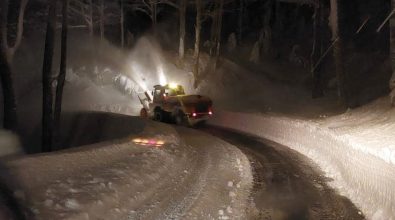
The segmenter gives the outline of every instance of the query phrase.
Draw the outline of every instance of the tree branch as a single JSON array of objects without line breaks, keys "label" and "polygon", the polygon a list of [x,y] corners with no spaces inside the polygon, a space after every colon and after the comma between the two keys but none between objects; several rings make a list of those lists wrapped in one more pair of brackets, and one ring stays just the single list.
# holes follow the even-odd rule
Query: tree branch
[{"label": "tree branch", "polygon": [[158,4],[165,4],[170,6],[178,10],[180,10],[180,5],[173,2],[169,0],[162,0],[164,1],[159,1]]},{"label": "tree branch", "polygon": [[0,49],[6,52],[8,48],[8,42],[7,35],[8,29],[7,31],[8,15],[8,4],[9,4],[8,0],[2,0],[2,3],[1,8],[3,9],[2,12],[0,24],[1,33],[0,40]]},{"label": "tree branch", "polygon": [[11,57],[11,61],[15,52],[19,47],[22,40],[23,33],[24,27],[23,28],[24,22],[24,17],[25,11],[28,1],[29,0],[22,0],[20,4],[17,27],[16,39],[14,44],[12,47],[8,48],[9,52],[7,52]]}]

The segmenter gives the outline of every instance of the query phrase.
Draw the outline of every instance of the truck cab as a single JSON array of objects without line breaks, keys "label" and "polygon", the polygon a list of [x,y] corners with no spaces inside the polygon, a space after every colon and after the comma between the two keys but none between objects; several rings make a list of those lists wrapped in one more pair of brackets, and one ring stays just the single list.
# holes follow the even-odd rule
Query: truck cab
[{"label": "truck cab", "polygon": [[154,90],[152,91],[153,101],[154,103],[162,101],[168,97],[180,96],[185,95],[184,88],[180,85],[175,84],[173,85],[169,85],[169,84],[165,86],[158,85],[154,86]]}]

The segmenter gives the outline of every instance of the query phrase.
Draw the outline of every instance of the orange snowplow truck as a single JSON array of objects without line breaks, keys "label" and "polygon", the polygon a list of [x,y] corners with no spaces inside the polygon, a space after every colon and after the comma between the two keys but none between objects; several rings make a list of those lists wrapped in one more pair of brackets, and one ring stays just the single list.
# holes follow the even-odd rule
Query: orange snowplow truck
[{"label": "orange snowplow truck", "polygon": [[143,93],[147,96],[143,99],[139,97],[140,101],[143,106],[140,113],[141,117],[148,117],[160,122],[172,122],[181,125],[189,125],[191,126],[208,120],[213,113],[212,108],[212,100],[207,97],[199,95],[186,95],[182,86],[175,84],[169,84],[164,86],[158,85],[154,86],[154,90],[152,91],[151,96],[147,93]]}]

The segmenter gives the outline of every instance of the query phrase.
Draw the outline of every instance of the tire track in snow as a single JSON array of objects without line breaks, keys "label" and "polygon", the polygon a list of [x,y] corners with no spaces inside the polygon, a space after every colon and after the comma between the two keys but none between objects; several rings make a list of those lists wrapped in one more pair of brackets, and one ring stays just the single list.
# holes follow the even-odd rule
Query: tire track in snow
[{"label": "tire track in snow", "polygon": [[328,181],[317,168],[313,167],[309,160],[296,152],[278,144],[243,134],[228,130],[215,127],[207,127],[202,130],[221,138],[238,147],[253,161],[254,179],[259,181],[255,183],[254,192],[252,196],[258,212],[251,218],[256,219],[323,219],[327,220],[338,219],[364,219],[364,217],[358,209],[346,198],[337,194],[334,190],[329,187],[326,182]]},{"label": "tire track in snow", "polygon": [[178,219],[185,216],[191,207],[192,207],[196,200],[198,200],[207,183],[207,179],[208,173],[212,166],[211,165],[211,157],[208,152],[204,152],[206,153],[202,155],[204,159],[202,163],[205,166],[201,169],[195,171],[198,175],[197,181],[194,183],[190,190],[181,201],[180,201],[173,207],[169,207],[169,209],[165,211],[164,215],[166,216],[165,219]]}]

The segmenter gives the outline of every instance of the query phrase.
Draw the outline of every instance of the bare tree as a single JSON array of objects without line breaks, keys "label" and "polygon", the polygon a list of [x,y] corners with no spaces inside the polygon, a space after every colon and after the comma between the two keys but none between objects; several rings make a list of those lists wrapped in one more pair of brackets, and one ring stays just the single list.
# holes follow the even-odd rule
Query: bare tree
[{"label": "bare tree", "polygon": [[323,5],[321,1],[317,1],[314,6],[313,25],[313,46],[311,56],[311,72],[313,80],[312,98],[316,98],[324,96],[323,95],[322,80],[321,71],[321,65],[322,64],[318,63],[321,56],[322,56],[323,46],[323,39],[322,32],[324,20],[323,17]]},{"label": "bare tree", "polygon": [[70,0],[69,13],[70,17],[78,17],[82,18],[83,21],[88,29],[89,35],[93,37],[94,31],[94,26],[93,9],[93,5],[92,0],[86,0],[88,1],[80,0],[72,0],[71,2]]},{"label": "bare tree", "polygon": [[125,5],[126,6],[131,10],[135,11],[139,11],[145,14],[151,19],[153,28],[154,30],[155,31],[157,23],[158,7],[159,4],[164,3],[163,0],[139,0],[137,1],[127,1]]},{"label": "bare tree", "polygon": [[283,23],[284,19],[283,16],[283,11],[281,7],[281,3],[280,1],[276,1],[275,6],[275,30],[279,33],[281,33],[283,29],[284,24]]},{"label": "bare tree", "polygon": [[8,62],[7,59],[5,51],[2,48],[0,51],[0,71],[1,83],[3,91],[4,107],[4,116],[3,120],[4,126],[3,124],[4,129],[15,131],[16,131],[17,127],[17,123],[16,104],[15,95],[13,85],[13,81],[10,67]]},{"label": "bare tree", "polygon": [[200,43],[201,27],[202,17],[201,19],[202,8],[202,4],[201,0],[196,0],[196,16],[195,35],[195,47],[194,54],[195,62],[194,67],[195,85],[194,85],[196,89],[197,85],[197,81],[199,74],[199,70],[200,50]]},{"label": "bare tree", "polygon": [[13,46],[9,45],[8,38],[8,16],[9,4],[8,0],[2,0],[1,6],[2,10],[0,25],[0,30],[1,34],[0,39],[0,62],[1,80],[3,93],[4,105],[4,113],[3,118],[4,128],[16,131],[17,125],[16,100],[11,69],[11,65],[16,51],[19,47],[21,43],[23,34],[24,15],[28,0],[21,0],[19,10],[17,22],[16,36]]},{"label": "bare tree", "polygon": [[214,53],[214,48],[216,44],[216,33],[218,22],[218,1],[220,0],[215,0],[213,4],[211,5],[212,9],[207,14],[210,18],[211,16],[210,38],[210,44],[209,53],[211,57]]},{"label": "bare tree", "polygon": [[265,12],[263,16],[262,17],[263,28],[262,29],[264,35],[263,36],[262,47],[263,51],[266,55],[270,53],[272,49],[272,28],[270,22],[272,18],[273,14],[273,7],[274,3],[273,0],[269,0],[264,3],[264,10]]},{"label": "bare tree", "polygon": [[54,114],[54,121],[55,137],[58,138],[59,136],[60,126],[60,122],[62,107],[63,88],[64,86],[66,74],[67,54],[67,45],[68,25],[68,10],[69,0],[63,0],[62,13],[62,23],[61,46],[61,50],[60,67],[59,74],[57,78],[57,84],[55,101]]},{"label": "bare tree", "polygon": [[244,11],[244,1],[246,0],[239,0],[239,4],[238,11],[239,9],[238,18],[238,41],[241,42],[242,40],[243,31],[244,27],[243,29],[244,21],[243,23]]},{"label": "bare tree", "polygon": [[162,0],[157,2],[160,4],[166,4],[178,10],[179,12],[179,58],[181,61],[184,57],[185,51],[185,34],[186,30],[185,29],[186,9],[187,9],[188,0]]},{"label": "bare tree", "polygon": [[184,58],[185,50],[185,20],[186,14],[187,0],[180,0],[180,6],[179,13],[180,11],[179,20],[179,26],[180,30],[179,35],[179,58],[182,59]]},{"label": "bare tree", "polygon": [[57,0],[49,0],[49,7],[47,25],[45,44],[44,57],[42,78],[43,88],[43,101],[42,132],[42,152],[48,152],[52,150],[53,140],[53,97],[53,88],[52,86],[53,82],[52,69],[53,63],[54,45],[55,37],[56,15]]},{"label": "bare tree", "polygon": [[94,34],[94,28],[93,11],[93,7],[92,0],[88,0],[88,4],[87,6],[88,10],[87,15],[88,23],[87,21],[90,36],[93,36]]},{"label": "bare tree", "polygon": [[100,0],[99,7],[99,12],[100,16],[99,20],[100,26],[99,24],[100,30],[100,38],[102,42],[104,39],[105,26],[104,28],[105,16],[104,11],[105,9],[104,0]]},{"label": "bare tree", "polygon": [[340,4],[342,0],[330,0],[330,15],[329,19],[332,36],[332,40],[334,43],[333,49],[333,53],[336,71],[338,87],[338,94],[341,102],[347,105],[348,101],[348,96],[346,82],[346,72],[344,62],[344,56],[343,40],[341,32],[339,30],[339,26]]},{"label": "bare tree", "polygon": [[[214,56],[216,61],[218,57],[220,50],[220,46],[222,27],[222,20],[224,4],[224,0],[215,0],[214,4],[212,4],[208,7],[212,8],[206,13],[206,16],[210,17],[212,21],[211,23],[210,38],[210,45],[209,52],[210,56]],[[231,1],[227,1],[227,3],[233,2]]]},{"label": "bare tree", "polygon": [[[395,97],[395,18],[392,14],[390,21],[390,53],[392,72],[393,72],[389,84],[390,89],[392,90],[391,93],[390,98],[391,96],[391,104],[394,105]],[[395,0],[391,0],[391,7],[394,12],[395,9]]]},{"label": "bare tree", "polygon": [[123,8],[125,0],[114,1],[104,0],[99,0],[95,1],[89,0],[70,0],[68,12],[70,17],[70,23],[74,22],[82,22],[82,25],[78,25],[78,27],[85,26],[88,30],[90,36],[93,37],[95,29],[98,27],[99,32],[101,41],[105,40],[105,27],[107,23],[117,24],[121,24],[121,45],[125,44],[124,43],[124,12]]},{"label": "bare tree", "polygon": [[125,44],[125,39],[124,22],[124,0],[120,0],[120,20],[121,36],[121,47],[124,48]]},{"label": "bare tree", "polygon": [[201,31],[202,15],[202,1],[200,0],[196,0],[196,18],[195,31],[195,35],[194,54],[194,58],[199,61],[200,51]]},{"label": "bare tree", "polygon": [[215,70],[217,65],[220,53],[221,38],[222,28],[223,9],[224,5],[224,0],[217,0],[216,18],[214,21],[216,22],[215,27],[214,44],[215,48],[214,61],[214,70]]},{"label": "bare tree", "polygon": [[216,28],[217,28],[216,44],[216,53],[217,59],[220,53],[221,34],[222,32],[222,24],[223,14],[224,0],[219,0],[218,16],[217,23],[218,21]]},{"label": "bare tree", "polygon": [[5,25],[2,29],[2,36],[1,36],[3,43],[3,45],[5,48],[7,59],[9,63],[12,63],[13,58],[16,51],[19,47],[21,43],[23,35],[24,25],[24,16],[26,7],[28,3],[28,0],[21,0],[20,3],[19,12],[17,22],[17,28],[15,41],[13,46],[9,45],[8,40],[8,32],[7,28],[8,18],[8,0],[3,0],[3,4],[2,7],[4,11],[2,21]]}]

